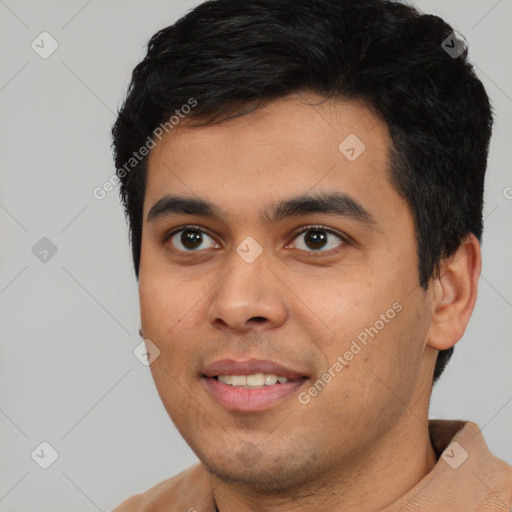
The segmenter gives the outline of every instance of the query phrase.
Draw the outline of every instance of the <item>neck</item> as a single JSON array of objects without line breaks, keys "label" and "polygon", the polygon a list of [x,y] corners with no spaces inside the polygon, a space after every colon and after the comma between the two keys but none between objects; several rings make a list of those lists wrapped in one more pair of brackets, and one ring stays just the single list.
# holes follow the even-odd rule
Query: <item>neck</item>
[{"label": "neck", "polygon": [[211,475],[215,501],[220,512],[301,512],[313,510],[321,510],[327,512],[367,512],[384,509],[405,494],[433,469],[436,463],[436,458],[429,438],[427,418],[420,420],[413,414],[401,421],[384,437],[375,442],[368,452],[351,461],[341,461],[336,468],[330,468],[304,485],[287,487],[285,481],[278,492],[252,488],[222,481]]}]

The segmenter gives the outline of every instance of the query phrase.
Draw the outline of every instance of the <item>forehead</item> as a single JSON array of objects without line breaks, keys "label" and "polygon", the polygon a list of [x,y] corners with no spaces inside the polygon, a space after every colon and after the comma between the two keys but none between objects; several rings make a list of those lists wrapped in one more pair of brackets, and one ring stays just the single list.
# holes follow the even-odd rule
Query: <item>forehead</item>
[{"label": "forehead", "polygon": [[386,124],[363,102],[358,100],[331,100],[309,93],[291,95],[271,102],[251,113],[216,125],[188,127],[186,118],[177,128],[165,135],[150,153],[147,166],[146,198],[144,206],[144,219],[152,206],[165,193],[199,197],[218,204],[229,204],[242,219],[254,208],[291,197],[312,193],[326,193],[336,190],[377,206],[387,198],[399,198],[389,184],[389,165],[388,152],[391,142]]}]

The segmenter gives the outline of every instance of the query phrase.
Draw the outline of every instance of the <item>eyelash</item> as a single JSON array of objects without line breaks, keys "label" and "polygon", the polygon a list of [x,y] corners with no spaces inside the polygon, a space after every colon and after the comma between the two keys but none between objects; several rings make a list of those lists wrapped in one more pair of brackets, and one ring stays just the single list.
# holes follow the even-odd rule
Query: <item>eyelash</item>
[{"label": "eyelash", "polygon": [[[337,237],[341,240],[340,246],[333,249],[312,251],[307,251],[300,249],[300,251],[309,253],[309,255],[316,256],[329,255],[338,253],[344,245],[349,244],[349,237],[343,233],[334,230],[320,225],[308,225],[303,227],[292,235],[293,236],[292,241],[299,237],[301,235],[310,231],[315,231],[315,230],[331,234]],[[202,228],[195,225],[187,225],[178,227],[165,234],[162,240],[162,245],[166,245],[169,240],[175,235],[188,230],[197,231],[208,236],[213,239],[215,238]],[[196,250],[188,251],[176,250],[182,254],[192,254],[202,251],[200,250]]]}]

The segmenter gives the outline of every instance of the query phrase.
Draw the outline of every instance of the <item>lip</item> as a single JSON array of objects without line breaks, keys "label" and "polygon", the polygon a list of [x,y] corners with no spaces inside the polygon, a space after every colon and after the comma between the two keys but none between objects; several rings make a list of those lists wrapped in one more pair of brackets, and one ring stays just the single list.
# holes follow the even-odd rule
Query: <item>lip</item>
[{"label": "lip", "polygon": [[[255,412],[264,410],[280,404],[286,399],[295,394],[306,382],[308,378],[305,374],[273,361],[252,359],[244,361],[238,361],[231,359],[222,359],[207,365],[203,370],[202,381],[209,395],[218,403],[228,410],[242,412]],[[218,381],[214,377],[220,374],[229,375],[249,375],[257,373],[274,374],[288,378],[289,382],[276,384],[255,389],[248,389],[240,387],[235,387]]]},{"label": "lip", "polygon": [[259,373],[273,374],[285,377],[292,381],[298,380],[306,376],[306,374],[287,367],[282,364],[268,360],[253,359],[242,361],[237,361],[233,359],[220,359],[206,366],[203,370],[203,375],[210,378],[221,374],[228,375],[249,375]]}]

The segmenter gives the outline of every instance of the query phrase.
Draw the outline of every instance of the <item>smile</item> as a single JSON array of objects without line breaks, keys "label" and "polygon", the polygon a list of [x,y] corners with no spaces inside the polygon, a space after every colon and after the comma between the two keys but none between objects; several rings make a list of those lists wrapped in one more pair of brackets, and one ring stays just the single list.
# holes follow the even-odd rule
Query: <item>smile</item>
[{"label": "smile", "polygon": [[216,403],[233,412],[255,412],[283,405],[285,399],[289,398],[299,392],[308,379],[305,373],[299,369],[293,369],[287,365],[273,361],[260,359],[240,360],[225,358],[211,363],[205,366],[202,371],[201,380],[209,397]]},{"label": "smile", "polygon": [[282,384],[290,381],[287,377],[270,374],[257,373],[250,375],[219,375],[214,378],[223,383],[235,387],[242,387],[248,389],[258,389],[267,386],[271,386],[278,383]]}]

